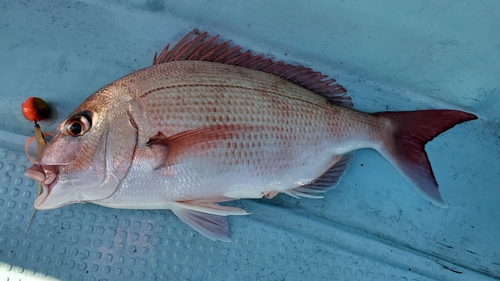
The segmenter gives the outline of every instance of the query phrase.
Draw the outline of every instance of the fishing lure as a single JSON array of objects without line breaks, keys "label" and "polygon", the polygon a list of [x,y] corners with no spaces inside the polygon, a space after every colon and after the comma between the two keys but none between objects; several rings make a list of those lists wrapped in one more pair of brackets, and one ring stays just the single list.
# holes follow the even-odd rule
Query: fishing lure
[{"label": "fishing lure", "polygon": [[[39,157],[45,149],[47,145],[45,138],[45,136],[53,136],[53,134],[49,132],[42,132],[38,122],[48,118],[50,113],[49,107],[45,101],[37,97],[29,97],[24,100],[21,106],[22,113],[25,118],[30,121],[34,123],[34,130],[35,136],[29,138],[26,143],[25,150],[27,156],[30,162],[34,163],[34,161],[30,155],[28,150],[30,145],[32,141],[36,139],[37,147],[37,157]],[[33,207],[33,211],[30,217],[25,233],[26,234],[28,230],[35,213],[36,209]],[[42,183],[38,182],[37,198],[42,192]]]}]

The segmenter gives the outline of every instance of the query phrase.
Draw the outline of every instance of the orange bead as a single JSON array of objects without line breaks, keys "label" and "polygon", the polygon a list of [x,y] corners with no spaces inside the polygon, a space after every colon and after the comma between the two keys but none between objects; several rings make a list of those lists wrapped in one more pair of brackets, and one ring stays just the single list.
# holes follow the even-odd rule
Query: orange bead
[{"label": "orange bead", "polygon": [[47,118],[49,115],[49,108],[46,102],[43,100],[39,98],[35,97],[28,97],[22,104],[22,113],[25,118],[30,121],[35,121],[37,122]]}]

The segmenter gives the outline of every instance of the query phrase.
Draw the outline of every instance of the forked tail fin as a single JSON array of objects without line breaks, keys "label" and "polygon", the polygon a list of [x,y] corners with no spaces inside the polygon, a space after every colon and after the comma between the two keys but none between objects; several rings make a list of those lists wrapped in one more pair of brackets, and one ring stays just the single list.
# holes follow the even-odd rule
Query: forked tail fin
[{"label": "forked tail fin", "polygon": [[423,110],[421,111],[391,112],[384,112],[374,113],[373,116],[387,118],[390,122],[393,131],[392,136],[388,136],[383,140],[381,148],[379,152],[398,169],[400,173],[422,193],[428,200],[437,205],[443,207],[448,207],[441,195],[429,161],[426,153],[424,149],[425,144],[441,133],[451,128],[456,125],[469,120],[478,119],[475,115],[460,111],[454,110]]}]

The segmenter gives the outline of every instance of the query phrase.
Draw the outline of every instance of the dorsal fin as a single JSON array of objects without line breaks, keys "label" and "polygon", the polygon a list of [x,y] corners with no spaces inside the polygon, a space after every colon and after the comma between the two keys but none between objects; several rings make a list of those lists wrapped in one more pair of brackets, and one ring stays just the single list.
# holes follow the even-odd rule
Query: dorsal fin
[{"label": "dorsal fin", "polygon": [[205,32],[199,32],[196,28],[185,36],[169,51],[170,44],[165,47],[159,55],[155,54],[153,61],[153,65],[182,60],[197,60],[214,62],[243,67],[273,74],[290,81],[327,98],[331,103],[346,107],[352,107],[353,104],[350,97],[346,95],[346,90],[333,79],[329,79],[324,75],[309,68],[287,64],[282,61],[275,62],[270,58],[266,58],[261,54],[254,55],[249,51],[243,52],[239,46],[229,47],[229,41],[218,43],[219,35],[211,37]]}]

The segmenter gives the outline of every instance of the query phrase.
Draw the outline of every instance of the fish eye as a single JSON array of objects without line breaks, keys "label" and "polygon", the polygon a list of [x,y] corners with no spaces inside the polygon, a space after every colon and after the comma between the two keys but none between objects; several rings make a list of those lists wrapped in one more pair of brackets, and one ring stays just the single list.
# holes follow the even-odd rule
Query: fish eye
[{"label": "fish eye", "polygon": [[79,114],[81,115],[76,115],[72,117],[66,122],[65,127],[65,131],[64,133],[70,136],[74,137],[78,137],[83,135],[91,128],[90,119],[86,114]]}]

